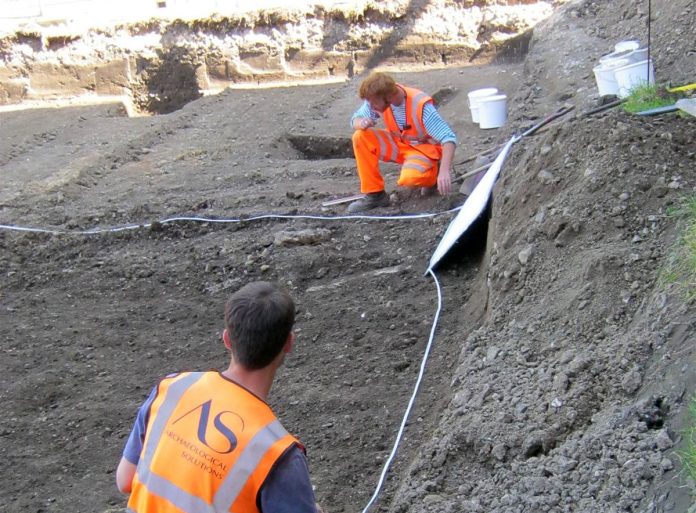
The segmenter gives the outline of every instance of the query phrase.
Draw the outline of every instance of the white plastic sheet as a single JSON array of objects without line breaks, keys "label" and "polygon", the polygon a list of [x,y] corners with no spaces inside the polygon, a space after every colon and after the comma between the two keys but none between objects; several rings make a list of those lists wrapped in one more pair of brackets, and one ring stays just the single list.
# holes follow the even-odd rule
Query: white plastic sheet
[{"label": "white plastic sheet", "polygon": [[471,194],[467,199],[455,218],[453,219],[435,251],[431,257],[427,272],[432,270],[436,264],[440,261],[471,225],[481,214],[485,208],[504,162],[512,145],[518,138],[512,137],[506,144]]}]

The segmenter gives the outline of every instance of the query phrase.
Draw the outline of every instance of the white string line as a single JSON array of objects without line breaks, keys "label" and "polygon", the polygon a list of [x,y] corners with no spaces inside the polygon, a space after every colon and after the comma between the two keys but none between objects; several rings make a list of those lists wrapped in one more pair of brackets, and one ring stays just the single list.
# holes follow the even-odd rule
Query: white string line
[{"label": "white string line", "polygon": [[440,285],[434,272],[429,269],[428,273],[432,276],[437,289],[438,302],[436,311],[432,325],[429,338],[424,354],[414,389],[406,409],[390,455],[385,463],[376,488],[370,500],[363,510],[363,513],[366,513],[373,504],[381,491],[387,472],[391,464],[401,440],[404,430],[422,380],[434,337],[435,330],[437,326],[442,306],[442,297]]},{"label": "white string line", "polygon": [[[370,500],[363,510],[364,513],[373,505],[380,493],[387,473],[395,456],[421,383],[429,355],[434,339],[434,334],[438,323],[442,305],[442,297],[440,284],[431,268],[426,271],[432,276],[437,290],[438,302],[429,337],[414,388],[404,414],[391,452],[383,468],[376,488]],[[460,210],[462,206],[442,212],[389,216],[363,215],[337,216],[295,215],[273,214],[264,214],[242,219],[220,219],[182,216],[163,219],[157,223],[162,224],[181,221],[186,221],[210,223],[237,223],[265,219],[301,219],[334,220],[366,219],[371,220],[396,220],[426,218],[452,213]],[[55,234],[90,235],[104,233],[110,233],[151,227],[154,223],[128,225],[111,228],[80,231],[52,230],[9,225],[0,225],[0,229]]]},{"label": "white string line", "polygon": [[114,233],[131,230],[150,228],[156,224],[164,224],[183,221],[190,222],[213,223],[239,223],[267,219],[291,219],[338,220],[365,219],[370,220],[398,220],[428,218],[444,215],[459,211],[463,207],[460,206],[449,210],[432,213],[393,215],[361,215],[327,216],[300,214],[296,215],[284,214],[263,214],[245,218],[211,218],[184,216],[178,216],[141,224],[133,224],[108,228],[95,228],[87,230],[55,230],[44,228],[38,228],[15,225],[0,224],[0,230],[6,230],[39,233],[45,233],[55,235],[91,235],[107,233]]}]

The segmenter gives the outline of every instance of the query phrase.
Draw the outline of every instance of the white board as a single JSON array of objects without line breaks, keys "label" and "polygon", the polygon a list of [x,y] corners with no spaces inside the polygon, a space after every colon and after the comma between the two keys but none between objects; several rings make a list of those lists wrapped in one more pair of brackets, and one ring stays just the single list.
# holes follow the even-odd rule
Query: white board
[{"label": "white board", "polygon": [[469,196],[455,218],[453,219],[430,260],[429,266],[426,272],[431,271],[436,264],[440,261],[471,225],[482,213],[487,204],[500,171],[512,145],[519,137],[512,137],[502,149],[486,173]]}]

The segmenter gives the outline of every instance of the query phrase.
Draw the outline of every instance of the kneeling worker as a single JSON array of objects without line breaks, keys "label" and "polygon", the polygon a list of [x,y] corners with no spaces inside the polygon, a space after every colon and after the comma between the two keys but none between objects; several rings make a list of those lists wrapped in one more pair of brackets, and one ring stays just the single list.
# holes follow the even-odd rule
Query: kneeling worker
[{"label": "kneeling worker", "polygon": [[[348,205],[348,212],[353,213],[389,205],[389,198],[385,191],[384,181],[379,169],[379,161],[401,163],[401,171],[397,186],[431,188],[436,185],[440,195],[450,194],[452,184],[451,171],[457,136],[436,110],[432,98],[422,91],[396,83],[392,77],[384,73],[373,72],[360,84],[359,95],[364,101],[351,118],[351,125],[355,130],[352,140],[362,192],[366,196]],[[387,130],[373,128],[381,115]]]},{"label": "kneeling worker", "polygon": [[317,509],[303,446],[284,429],[266,401],[277,370],[293,344],[294,302],[286,291],[269,282],[254,282],[243,287],[232,295],[226,306],[223,339],[231,354],[230,366],[225,371],[185,372],[168,376],[156,386],[140,409],[117,470],[116,480],[119,490],[130,495],[127,512],[132,513],[259,513],[317,513]]}]

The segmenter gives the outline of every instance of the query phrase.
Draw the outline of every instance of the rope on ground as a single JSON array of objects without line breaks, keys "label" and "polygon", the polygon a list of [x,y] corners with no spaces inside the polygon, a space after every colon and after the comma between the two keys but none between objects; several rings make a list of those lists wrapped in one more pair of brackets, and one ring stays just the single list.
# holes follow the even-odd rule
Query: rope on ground
[{"label": "rope on ground", "polygon": [[432,270],[427,271],[432,277],[436,286],[438,303],[433,322],[431,327],[429,339],[424,352],[420,367],[419,373],[410,399],[404,414],[392,449],[388,458],[384,465],[376,488],[370,500],[363,510],[363,513],[366,513],[376,500],[382,488],[388,470],[395,456],[398,447],[401,441],[405,427],[420,386],[434,338],[434,334],[437,326],[442,306],[442,294],[440,284],[436,276]]},{"label": "rope on ground", "polygon": [[[397,220],[427,218],[458,212],[462,206],[446,211],[431,213],[388,216],[366,215],[334,216],[269,214],[264,214],[242,219],[233,218],[221,219],[183,216],[167,218],[156,222],[162,224],[177,222],[226,223],[237,223],[265,219],[306,219],[329,220],[353,220],[357,219],[376,220]],[[399,445],[422,380],[429,355],[433,343],[435,330],[437,326],[442,307],[442,296],[440,284],[433,271],[429,268],[428,273],[432,276],[437,290],[437,308],[415,386],[401,422],[392,450],[384,466],[378,483],[374,493],[363,511],[366,512],[373,505],[381,490],[388,470],[394,458]],[[0,229],[25,232],[43,233],[55,235],[91,235],[118,232],[152,227],[155,222],[143,224],[134,224],[110,228],[76,231],[56,230],[9,225],[0,225]]]},{"label": "rope on ground", "polygon": [[368,215],[362,214],[338,216],[326,216],[303,214],[262,214],[244,218],[212,218],[183,216],[171,217],[149,223],[124,225],[108,228],[95,228],[87,230],[66,230],[30,227],[17,225],[0,224],[0,230],[40,233],[55,235],[94,235],[108,233],[115,233],[132,230],[151,228],[156,225],[162,225],[179,222],[220,223],[218,224],[239,223],[268,219],[307,219],[333,221],[338,220],[354,220],[358,219],[373,220],[399,220],[431,218],[456,212],[460,210],[462,206],[443,211],[431,213],[392,215]]}]

